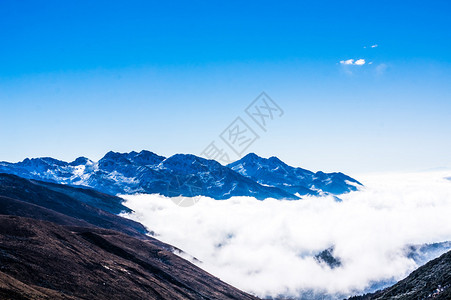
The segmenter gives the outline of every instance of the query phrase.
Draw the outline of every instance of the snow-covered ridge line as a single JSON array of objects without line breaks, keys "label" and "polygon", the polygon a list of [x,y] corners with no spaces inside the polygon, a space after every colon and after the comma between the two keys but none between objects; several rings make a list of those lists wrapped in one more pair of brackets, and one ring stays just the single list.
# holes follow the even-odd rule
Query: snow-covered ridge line
[{"label": "snow-covered ridge line", "polygon": [[260,157],[252,153],[226,167],[213,160],[209,160],[189,154],[176,154],[167,158],[148,151],[144,150],[140,152],[120,153],[110,151],[99,161],[95,162],[85,157],[80,157],[72,162],[65,162],[48,157],[27,159],[17,163],[0,162],[0,172],[13,174],[26,178],[71,185],[87,186],[109,194],[156,193],[167,196],[193,196],[202,195],[217,199],[225,199],[235,196],[251,196],[261,200],[268,198],[295,200],[304,195],[332,194],[337,195],[357,190],[361,184],[354,179],[341,173],[333,173],[313,172],[300,168],[292,167],[287,165],[276,157],[272,157],[268,159]]}]

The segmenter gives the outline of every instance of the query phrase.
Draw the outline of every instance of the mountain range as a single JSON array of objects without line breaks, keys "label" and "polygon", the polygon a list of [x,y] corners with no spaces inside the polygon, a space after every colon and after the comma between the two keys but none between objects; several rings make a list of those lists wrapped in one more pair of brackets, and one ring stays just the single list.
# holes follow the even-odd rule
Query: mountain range
[{"label": "mountain range", "polygon": [[13,174],[25,178],[74,186],[85,186],[110,195],[144,193],[156,193],[167,196],[207,196],[218,200],[227,199],[233,196],[251,196],[261,200],[268,198],[296,200],[305,195],[338,195],[356,190],[362,185],[356,180],[342,173],[334,173],[314,172],[290,166],[275,157],[267,159],[252,153],[235,162],[225,166],[213,160],[209,160],[190,154],[176,154],[167,158],[148,151],[124,153],[109,152],[97,162],[84,157],[78,158],[72,162],[65,162],[49,157],[26,159],[18,163],[0,162],[0,173]]}]

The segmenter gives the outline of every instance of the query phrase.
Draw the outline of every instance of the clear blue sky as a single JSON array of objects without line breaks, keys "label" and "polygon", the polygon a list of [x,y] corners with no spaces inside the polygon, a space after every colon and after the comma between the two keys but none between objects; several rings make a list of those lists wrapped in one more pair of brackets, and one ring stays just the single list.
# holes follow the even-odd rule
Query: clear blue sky
[{"label": "clear blue sky", "polygon": [[82,155],[96,160],[109,150],[124,151],[147,149],[166,156],[181,152],[198,154],[238,116],[245,117],[244,109],[261,91],[266,91],[286,113],[274,122],[248,150],[264,156],[276,155],[290,164],[315,170],[355,172],[419,170],[451,166],[451,1],[254,1],[185,1],[19,1],[1,0],[0,7],[0,160],[18,161],[28,157],[49,156],[70,161]]}]

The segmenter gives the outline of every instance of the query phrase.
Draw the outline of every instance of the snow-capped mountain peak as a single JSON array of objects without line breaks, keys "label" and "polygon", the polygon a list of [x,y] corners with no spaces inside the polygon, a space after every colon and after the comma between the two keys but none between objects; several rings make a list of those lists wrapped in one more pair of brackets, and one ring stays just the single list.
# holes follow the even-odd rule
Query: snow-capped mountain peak
[{"label": "snow-capped mountain peak", "polygon": [[240,160],[225,167],[214,160],[209,160],[190,154],[176,154],[167,158],[146,150],[139,152],[121,153],[110,151],[96,163],[85,157],[80,157],[69,163],[51,158],[43,158],[27,159],[18,163],[0,163],[0,172],[15,174],[22,177],[72,185],[81,185],[90,187],[110,194],[155,193],[170,196],[190,196],[203,195],[218,199],[225,199],[235,196],[251,196],[261,199],[269,198],[284,199],[299,199],[296,195],[315,194],[322,192],[337,194],[356,190],[360,184],[353,179],[341,173],[334,173],[328,174],[321,172],[314,173],[303,169],[289,166],[276,157],[263,158],[253,153],[248,154]]}]

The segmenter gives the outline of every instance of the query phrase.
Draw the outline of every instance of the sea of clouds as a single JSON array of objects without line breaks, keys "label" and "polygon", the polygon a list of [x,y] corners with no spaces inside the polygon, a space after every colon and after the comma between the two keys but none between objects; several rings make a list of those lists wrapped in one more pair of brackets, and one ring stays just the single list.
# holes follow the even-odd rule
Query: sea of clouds
[{"label": "sea of clouds", "polygon": [[[202,268],[236,287],[262,297],[287,296],[305,298],[312,291],[318,295],[340,298],[366,291],[375,283],[402,279],[419,266],[412,259],[407,257],[406,246],[451,240],[451,182],[447,178],[451,172],[431,172],[403,174],[376,174],[356,177],[366,186],[359,191],[340,196],[342,202],[335,201],[333,197],[305,197],[301,200],[287,201],[268,199],[261,201],[248,197],[234,197],[228,200],[219,200],[203,197],[194,206],[180,207],[168,198],[158,195],[144,195],[122,196],[127,200],[126,205],[136,212],[126,216],[142,223],[157,234],[158,239],[178,247],[199,260],[196,264]],[[334,246],[334,256],[340,259],[342,266],[332,269],[326,264],[315,259],[315,254]]]}]

